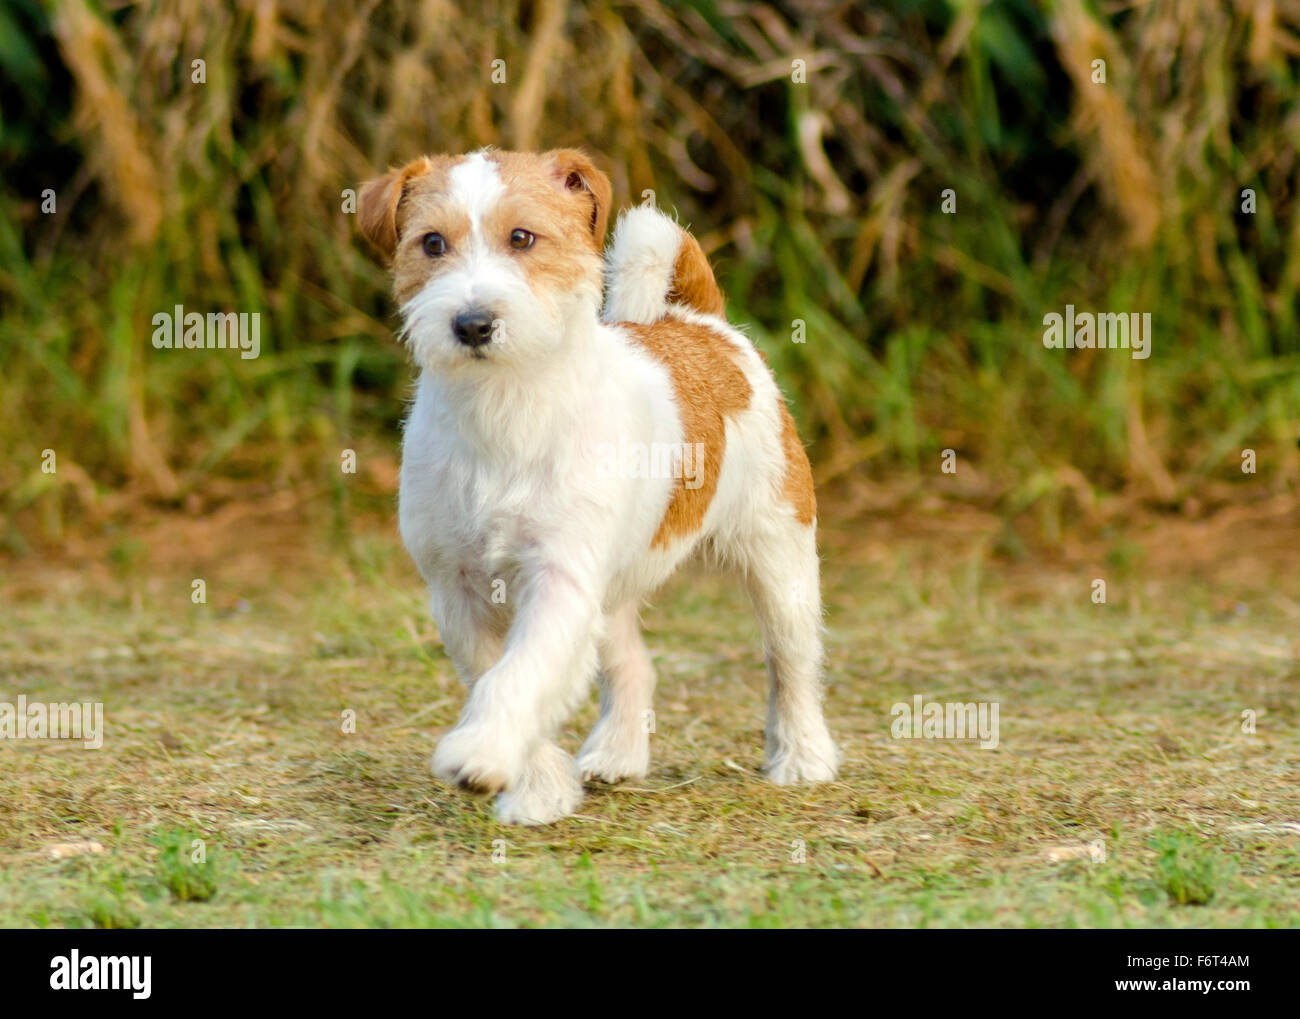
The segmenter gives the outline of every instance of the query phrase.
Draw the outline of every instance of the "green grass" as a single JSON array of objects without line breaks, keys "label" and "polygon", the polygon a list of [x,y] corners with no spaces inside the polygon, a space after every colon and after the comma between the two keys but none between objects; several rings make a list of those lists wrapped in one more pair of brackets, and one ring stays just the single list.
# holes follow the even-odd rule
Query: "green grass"
[{"label": "green grass", "polygon": [[1203,905],[1211,902],[1224,882],[1222,872],[1235,862],[1209,850],[1193,836],[1186,833],[1172,832],[1162,834],[1152,842],[1158,854],[1156,865],[1157,881],[1172,902],[1178,905]]},{"label": "green grass", "polygon": [[[755,629],[741,594],[720,576],[683,576],[645,614],[659,674],[651,775],[620,787],[590,787],[578,816],[544,829],[503,828],[486,801],[435,784],[427,764],[438,735],[453,722],[463,698],[426,615],[423,591],[387,529],[353,539],[351,557],[326,558],[310,528],[298,549],[253,530],[199,543],[176,522],[171,545],[147,540],[128,566],[109,558],[11,577],[4,589],[0,698],[104,700],[107,738],[98,752],[64,744],[0,742],[0,924],[26,926],[1105,926],[1298,926],[1300,918],[1300,723],[1295,701],[1297,573],[1279,561],[1277,576],[1237,580],[1230,564],[1153,581],[1143,567],[1162,554],[1142,532],[1126,536],[1134,567],[1110,567],[1110,605],[1091,604],[1086,569],[1037,563],[1032,570],[987,555],[991,537],[960,541],[868,534],[828,555],[829,719],[847,754],[841,779],[825,786],[780,790],[759,776],[764,685]],[[1002,739],[996,751],[954,741],[892,739],[890,706],[920,693],[930,700],[997,701]],[[51,847],[92,840],[104,851],[54,860]],[[572,749],[595,719],[589,703],[563,738]],[[189,602],[192,576],[208,580],[208,604]],[[356,712],[356,734],[342,732],[343,711]],[[1245,710],[1256,712],[1255,734],[1242,731]]]},{"label": "green grass", "polygon": [[207,858],[205,841],[183,830],[163,831],[150,840],[160,850],[156,874],[158,882],[168,889],[175,900],[182,902],[208,901],[216,894],[219,882],[217,868],[214,862]]}]

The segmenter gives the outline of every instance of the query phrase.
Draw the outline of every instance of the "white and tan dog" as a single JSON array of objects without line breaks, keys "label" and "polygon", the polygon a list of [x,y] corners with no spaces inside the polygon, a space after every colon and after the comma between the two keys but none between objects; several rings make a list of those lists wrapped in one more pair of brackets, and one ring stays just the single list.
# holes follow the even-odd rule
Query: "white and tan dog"
[{"label": "white and tan dog", "polygon": [[[527,154],[486,150],[467,155],[424,157],[363,186],[358,207],[361,230],[392,264],[404,340],[420,370],[417,396],[405,431],[400,489],[400,534],[432,593],[432,611],[449,656],[469,689],[467,705],[432,757],[436,776],[479,792],[499,792],[499,819],[524,825],[550,822],[573,812],[582,798],[581,777],[613,782],[646,774],[649,758],[648,716],[655,679],[639,627],[638,606],[698,549],[742,575],[762,625],[770,679],[765,770],[781,784],[833,779],[839,755],[822,717],[820,611],[814,497],[807,459],[770,371],[749,340],[725,321],[721,294],[700,245],[671,219],[648,207],[624,212],[605,260],[601,251],[611,199],[610,181],[576,149]],[[554,739],[598,672],[602,681],[601,716],[575,762]]]}]

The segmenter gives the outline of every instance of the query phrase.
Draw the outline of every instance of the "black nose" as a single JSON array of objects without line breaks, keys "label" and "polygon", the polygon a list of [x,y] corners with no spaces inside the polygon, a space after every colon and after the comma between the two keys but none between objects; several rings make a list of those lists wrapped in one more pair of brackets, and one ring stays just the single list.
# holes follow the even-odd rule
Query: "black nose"
[{"label": "black nose", "polygon": [[452,323],[453,333],[460,342],[471,347],[478,347],[490,341],[493,324],[493,317],[487,310],[475,308],[456,315]]}]

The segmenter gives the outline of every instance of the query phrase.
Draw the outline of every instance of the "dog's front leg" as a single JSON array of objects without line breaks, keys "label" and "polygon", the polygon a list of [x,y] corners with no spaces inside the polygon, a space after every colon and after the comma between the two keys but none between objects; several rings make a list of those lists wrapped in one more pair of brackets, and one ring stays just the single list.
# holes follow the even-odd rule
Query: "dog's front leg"
[{"label": "dog's front leg", "polygon": [[[442,739],[433,757],[433,771],[440,778],[480,792],[507,792],[501,804],[502,819],[538,824],[543,813],[571,812],[582,792],[571,760],[550,739],[575,704],[595,670],[597,640],[601,614],[596,588],[559,564],[539,566],[526,581],[501,657],[474,685],[458,724]],[[550,804],[545,810],[537,801],[540,797]]]}]

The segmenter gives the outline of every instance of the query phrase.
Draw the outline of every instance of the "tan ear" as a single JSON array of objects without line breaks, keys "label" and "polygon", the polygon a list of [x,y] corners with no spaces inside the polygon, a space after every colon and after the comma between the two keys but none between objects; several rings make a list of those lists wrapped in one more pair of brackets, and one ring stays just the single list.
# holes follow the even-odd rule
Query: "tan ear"
[{"label": "tan ear", "polygon": [[609,178],[597,168],[593,160],[584,152],[574,149],[558,149],[548,153],[555,166],[558,179],[568,191],[588,194],[592,203],[591,224],[593,242],[598,251],[603,248],[612,197],[612,188]]},{"label": "tan ear", "polygon": [[370,243],[387,259],[392,259],[398,242],[397,213],[406,184],[412,178],[428,172],[432,164],[426,156],[398,169],[392,169],[382,177],[371,180],[362,185],[358,196],[357,213],[360,230]]}]

